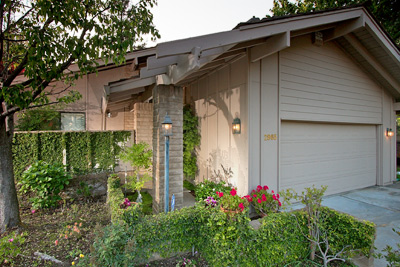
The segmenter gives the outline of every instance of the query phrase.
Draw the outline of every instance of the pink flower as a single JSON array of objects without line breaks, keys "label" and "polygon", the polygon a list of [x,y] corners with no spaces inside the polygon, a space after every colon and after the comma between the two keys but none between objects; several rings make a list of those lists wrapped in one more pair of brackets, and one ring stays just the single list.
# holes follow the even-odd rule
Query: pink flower
[{"label": "pink flower", "polygon": [[278,194],[276,194],[278,200],[280,197],[280,195]]},{"label": "pink flower", "polygon": [[274,194],[274,190],[270,191],[273,193],[271,194]]},{"label": "pink flower", "polygon": [[232,191],[231,189],[230,193],[233,197],[234,196],[238,193],[237,192],[234,187],[233,189],[232,187]]},{"label": "pink flower", "polygon": [[261,191],[262,189],[262,188],[259,184],[257,187],[257,192]]},{"label": "pink flower", "polygon": [[263,200],[259,199],[257,200],[260,205],[262,202],[262,201]]},{"label": "pink flower", "polygon": [[268,190],[269,188],[266,184],[263,188],[264,190]]},{"label": "pink flower", "polygon": [[251,193],[253,194],[257,192],[253,189]]},{"label": "pink flower", "polygon": [[239,207],[241,210],[242,212],[244,210],[244,206],[243,203],[239,203]]},{"label": "pink flower", "polygon": [[58,243],[58,240],[55,240],[55,244],[57,247]]},{"label": "pink flower", "polygon": [[254,194],[253,197],[256,198],[257,196],[258,195]]},{"label": "pink flower", "polygon": [[283,204],[279,201],[278,200],[278,205],[281,206]]},{"label": "pink flower", "polygon": [[277,198],[275,194],[272,195],[274,196],[272,196],[274,200],[277,200]]},{"label": "pink flower", "polygon": [[262,194],[262,201],[267,201],[265,194]]},{"label": "pink flower", "polygon": [[33,214],[37,211],[34,209],[32,210],[31,211],[32,215]]},{"label": "pink flower", "polygon": [[7,241],[12,242],[15,240],[12,238]]},{"label": "pink flower", "polygon": [[220,197],[224,196],[223,195],[223,192],[216,192],[216,194]]}]

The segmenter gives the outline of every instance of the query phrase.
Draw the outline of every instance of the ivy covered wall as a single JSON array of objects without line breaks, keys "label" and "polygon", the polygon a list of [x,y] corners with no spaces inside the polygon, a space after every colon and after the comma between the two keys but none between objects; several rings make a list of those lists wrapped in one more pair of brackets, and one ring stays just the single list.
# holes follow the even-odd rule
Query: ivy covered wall
[{"label": "ivy covered wall", "polygon": [[81,132],[15,132],[13,142],[13,159],[15,180],[19,180],[23,172],[33,163],[37,160],[42,160],[51,163],[59,163],[66,164],[68,170],[73,174],[82,174],[105,171],[113,171],[117,164],[117,156],[121,150],[121,146],[127,142],[131,136],[132,131],[109,131],[97,132],[83,131]]}]

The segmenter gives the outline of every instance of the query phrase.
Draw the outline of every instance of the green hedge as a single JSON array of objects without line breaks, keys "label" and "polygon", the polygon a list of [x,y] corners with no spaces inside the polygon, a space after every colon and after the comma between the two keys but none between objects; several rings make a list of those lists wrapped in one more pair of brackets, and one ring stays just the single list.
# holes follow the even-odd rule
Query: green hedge
[{"label": "green hedge", "polygon": [[[157,253],[165,257],[184,251],[190,251],[193,245],[211,266],[281,266],[298,263],[309,256],[309,242],[304,235],[308,232],[306,214],[302,211],[276,213],[270,214],[262,219],[260,228],[256,230],[250,226],[249,219],[246,214],[236,215],[233,220],[217,208],[207,208],[200,204],[190,208],[185,208],[171,212],[148,216],[143,216],[139,213],[131,213],[133,220],[122,219],[121,210],[117,204],[123,201],[122,190],[114,190],[120,183],[110,179],[109,186],[111,194],[116,193],[115,201],[109,201],[114,223],[99,232],[90,255],[84,264],[89,264],[89,259],[92,266],[133,266],[146,263],[153,254]],[[339,251],[345,246],[349,246],[353,250],[357,250],[369,256],[375,237],[375,228],[373,223],[358,220],[351,216],[337,212],[328,208],[322,208],[322,229],[328,232],[328,240],[334,254]]]},{"label": "green hedge", "polygon": [[74,174],[83,174],[100,171],[112,171],[115,167],[117,163],[116,158],[120,150],[120,145],[127,141],[131,134],[131,131],[101,132],[92,132],[86,131],[84,132],[15,132],[13,142],[13,162],[15,179],[18,181],[25,169],[37,160],[42,160],[51,163],[63,163],[64,153],[65,152],[67,167],[70,172]]}]

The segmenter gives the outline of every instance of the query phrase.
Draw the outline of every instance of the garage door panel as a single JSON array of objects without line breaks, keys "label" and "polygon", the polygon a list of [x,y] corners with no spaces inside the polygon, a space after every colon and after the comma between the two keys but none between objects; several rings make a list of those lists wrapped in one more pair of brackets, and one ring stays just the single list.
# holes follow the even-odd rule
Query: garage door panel
[{"label": "garage door panel", "polygon": [[328,185],[327,194],[332,194],[358,188],[360,188],[376,184],[376,128],[372,125],[352,125],[318,124],[299,122],[282,122],[281,137],[281,160],[280,189],[293,188],[300,193],[306,187],[313,186]]}]

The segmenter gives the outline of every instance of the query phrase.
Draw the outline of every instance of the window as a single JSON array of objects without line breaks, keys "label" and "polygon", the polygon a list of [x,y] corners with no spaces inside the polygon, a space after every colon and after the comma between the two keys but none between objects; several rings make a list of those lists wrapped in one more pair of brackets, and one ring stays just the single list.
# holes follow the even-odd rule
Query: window
[{"label": "window", "polygon": [[86,129],[85,122],[85,114],[83,113],[61,113],[61,130],[70,131],[77,131],[84,130]]}]

